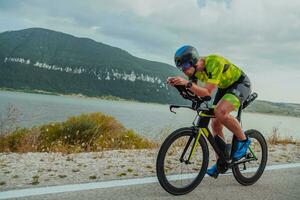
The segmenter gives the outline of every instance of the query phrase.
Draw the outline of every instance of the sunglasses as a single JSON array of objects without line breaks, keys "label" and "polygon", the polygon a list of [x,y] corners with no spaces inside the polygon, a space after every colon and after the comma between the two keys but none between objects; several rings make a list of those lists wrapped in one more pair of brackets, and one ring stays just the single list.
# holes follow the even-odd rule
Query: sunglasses
[{"label": "sunglasses", "polygon": [[177,64],[177,68],[178,68],[182,71],[184,71],[190,68],[191,66],[192,68],[192,64],[189,62],[185,62],[183,63],[179,63]]}]

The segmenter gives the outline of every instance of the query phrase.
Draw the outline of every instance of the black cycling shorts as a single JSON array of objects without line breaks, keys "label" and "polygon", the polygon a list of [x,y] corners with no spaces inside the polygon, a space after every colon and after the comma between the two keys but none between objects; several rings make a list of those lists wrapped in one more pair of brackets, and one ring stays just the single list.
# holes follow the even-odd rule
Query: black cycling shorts
[{"label": "black cycling shorts", "polygon": [[251,83],[247,75],[242,72],[242,74],[240,78],[238,80],[228,87],[223,89],[218,88],[218,90],[217,90],[213,104],[213,105],[217,105],[217,104],[225,95],[228,96],[230,96],[227,94],[233,94],[239,100],[239,104],[235,103],[233,103],[236,109],[241,105],[243,104],[243,103],[251,93],[252,91],[251,87]]}]

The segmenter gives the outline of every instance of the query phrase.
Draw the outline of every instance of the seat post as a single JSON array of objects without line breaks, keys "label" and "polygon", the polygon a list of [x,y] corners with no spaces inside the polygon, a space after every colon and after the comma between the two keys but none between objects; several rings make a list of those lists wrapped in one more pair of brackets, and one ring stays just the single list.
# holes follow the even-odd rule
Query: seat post
[{"label": "seat post", "polygon": [[244,105],[240,105],[239,110],[238,108],[238,113],[236,117],[236,118],[240,123],[241,119],[241,114],[243,106]]}]

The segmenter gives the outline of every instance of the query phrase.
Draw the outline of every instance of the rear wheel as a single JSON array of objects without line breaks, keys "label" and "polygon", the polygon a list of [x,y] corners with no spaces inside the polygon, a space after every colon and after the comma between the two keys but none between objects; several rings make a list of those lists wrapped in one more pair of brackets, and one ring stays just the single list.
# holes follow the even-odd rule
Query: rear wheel
[{"label": "rear wheel", "polygon": [[[206,141],[202,135],[198,140],[198,144],[190,160],[190,162],[186,162],[191,152],[192,147],[196,139],[197,133],[191,128],[182,128],[175,131],[169,135],[163,143],[158,154],[157,160],[156,167],[157,174],[160,185],[168,192],[174,195],[182,195],[190,192],[198,186],[203,178],[206,172],[208,164],[209,154],[207,145]],[[185,153],[183,156],[184,149],[186,149]]]},{"label": "rear wheel", "polygon": [[254,158],[256,157],[257,159],[247,162],[235,165],[232,168],[233,174],[236,180],[241,184],[245,186],[251,185],[253,184],[260,178],[264,171],[267,162],[268,152],[267,148],[267,144],[263,136],[259,131],[251,129],[246,131],[245,134],[250,138],[251,142],[250,147],[249,147],[245,157],[241,160],[239,161],[243,161],[245,159]]}]

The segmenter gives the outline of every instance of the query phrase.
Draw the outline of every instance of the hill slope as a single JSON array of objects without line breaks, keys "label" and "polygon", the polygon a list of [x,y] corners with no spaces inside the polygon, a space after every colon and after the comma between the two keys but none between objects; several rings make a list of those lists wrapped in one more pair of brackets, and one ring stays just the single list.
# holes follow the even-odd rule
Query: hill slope
[{"label": "hill slope", "polygon": [[80,93],[89,96],[96,96],[111,95],[127,99],[133,99],[141,101],[165,103],[178,102],[182,101],[177,92],[173,89],[168,88],[165,81],[168,76],[181,75],[180,72],[170,65],[138,58],[121,49],[114,47],[85,38],[79,38],[63,33],[45,29],[37,28],[24,29],[26,30],[4,32],[0,34],[0,87],[5,87],[19,89],[35,89],[61,93]]}]

